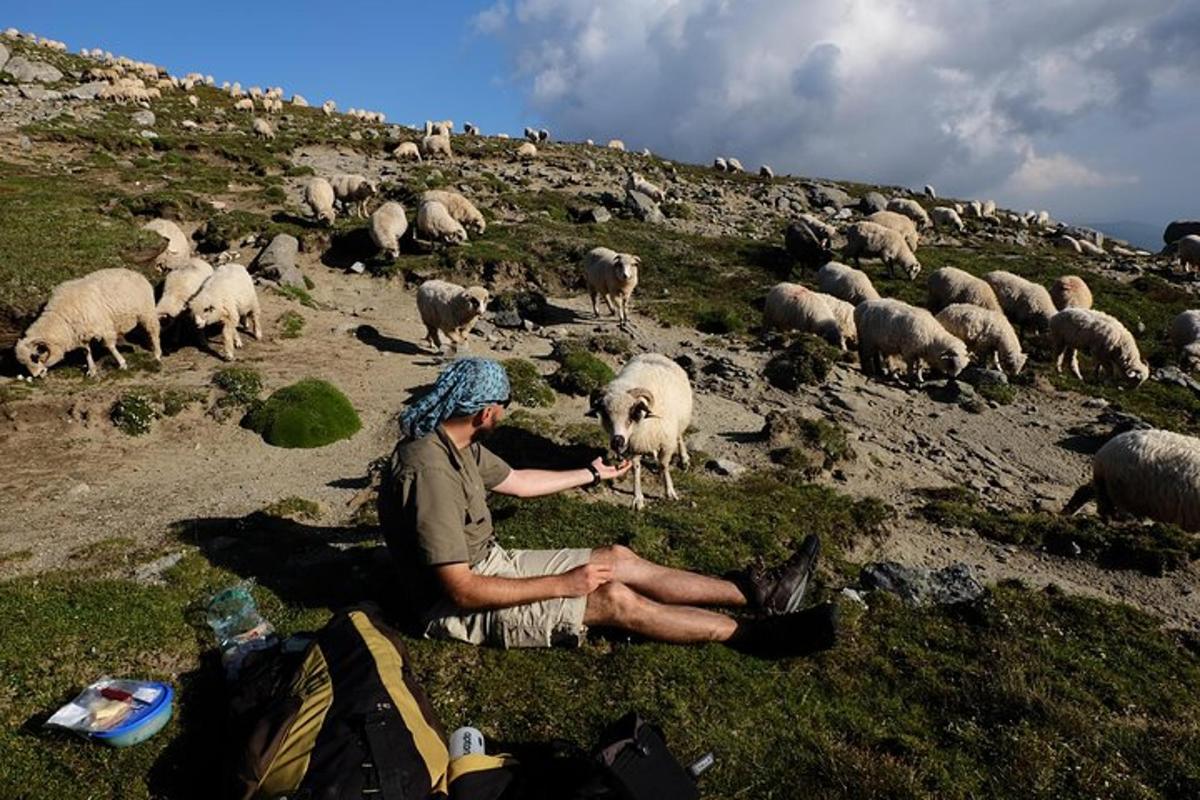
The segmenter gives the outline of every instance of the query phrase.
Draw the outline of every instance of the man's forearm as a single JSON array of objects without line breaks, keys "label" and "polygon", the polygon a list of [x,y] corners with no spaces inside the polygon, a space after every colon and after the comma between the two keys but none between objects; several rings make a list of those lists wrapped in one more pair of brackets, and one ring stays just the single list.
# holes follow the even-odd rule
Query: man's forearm
[{"label": "man's forearm", "polygon": [[464,584],[450,591],[452,599],[459,608],[469,611],[504,608],[532,603],[564,596],[562,575],[555,575],[525,578],[513,578],[473,575]]},{"label": "man's forearm", "polygon": [[540,497],[591,484],[594,477],[589,469],[580,469],[559,471],[531,469],[514,470],[506,481],[496,489],[511,495],[525,498]]}]

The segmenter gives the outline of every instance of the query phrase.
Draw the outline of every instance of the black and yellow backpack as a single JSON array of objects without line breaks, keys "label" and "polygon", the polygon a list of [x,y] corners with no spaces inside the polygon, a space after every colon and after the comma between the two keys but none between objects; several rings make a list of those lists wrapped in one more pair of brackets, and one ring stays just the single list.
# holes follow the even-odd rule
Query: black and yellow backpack
[{"label": "black and yellow backpack", "polygon": [[336,613],[299,656],[299,666],[280,655],[243,674],[243,691],[234,693],[235,735],[241,745],[234,757],[232,797],[303,800],[499,800],[515,787],[514,761],[504,756],[473,754],[450,761],[444,731],[420,686],[414,681],[402,638],[381,620],[377,607],[362,605]]}]

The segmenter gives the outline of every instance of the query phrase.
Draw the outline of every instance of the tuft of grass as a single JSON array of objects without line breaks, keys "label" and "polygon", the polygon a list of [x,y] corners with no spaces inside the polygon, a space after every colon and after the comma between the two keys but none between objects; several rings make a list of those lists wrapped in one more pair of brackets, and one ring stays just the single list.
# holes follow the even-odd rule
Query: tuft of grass
[{"label": "tuft of grass", "polygon": [[702,333],[720,335],[744,332],[746,325],[743,316],[733,310],[726,308],[702,310],[697,316],[695,327]]},{"label": "tuft of grass", "polygon": [[225,393],[218,401],[218,405],[222,407],[237,407],[248,408],[256,402],[263,389],[263,383],[261,375],[257,370],[247,367],[225,367],[218,370],[213,377],[213,384]]},{"label": "tuft of grass", "polygon": [[808,334],[804,334],[798,337],[781,352],[773,356],[768,362],[764,370],[765,377],[775,387],[788,391],[796,391],[800,386],[821,383],[826,379],[833,366],[841,357],[840,351],[819,338]]},{"label": "tuft of grass", "polygon": [[282,296],[297,302],[306,307],[315,309],[319,308],[319,304],[311,295],[307,289],[296,286],[277,286],[274,290]]},{"label": "tuft of grass", "polygon": [[242,425],[262,435],[266,443],[285,448],[311,448],[324,446],[352,436],[361,429],[361,422],[357,413],[343,393],[327,382],[316,379],[306,379],[276,391],[264,402],[252,408],[242,421]]},{"label": "tuft of grass", "polygon": [[110,413],[110,417],[116,427],[128,435],[133,436],[143,435],[149,432],[155,420],[165,417],[174,417],[191,405],[201,403],[205,400],[205,393],[196,390],[172,389],[153,389],[138,387],[125,392],[115,401]]},{"label": "tuft of grass", "polygon": [[513,399],[522,406],[535,407],[544,407],[553,406],[555,399],[555,393],[546,380],[542,377],[533,363],[523,359],[513,358],[502,362],[509,379]]},{"label": "tuft of grass", "polygon": [[992,383],[983,383],[975,387],[979,395],[985,400],[996,402],[1000,405],[1010,405],[1016,400],[1018,393],[1016,387],[1010,384]]},{"label": "tuft of grass", "polygon": [[[813,420],[773,413],[768,422],[772,441],[780,446],[773,448],[770,454],[772,461],[788,469],[811,475],[822,470],[830,470],[839,462],[854,460],[855,453],[844,429],[836,423],[821,419]],[[781,426],[786,427],[785,431],[775,430]]]},{"label": "tuft of grass", "polygon": [[306,322],[304,316],[293,310],[287,310],[280,315],[276,321],[280,331],[280,337],[289,339],[301,337]]},{"label": "tuft of grass", "polygon": [[320,504],[315,501],[295,496],[290,496],[272,503],[263,509],[263,513],[271,517],[292,519],[315,520],[319,519],[322,513]]},{"label": "tuft of grass", "polygon": [[1057,555],[1072,556],[1078,554],[1111,568],[1132,569],[1156,576],[1185,567],[1200,556],[1200,538],[1166,524],[1107,523],[1096,517],[1059,515],[998,510],[986,507],[977,494],[966,488],[961,487],[948,490],[932,490],[925,492],[929,499],[920,512],[925,519],[939,526],[970,529],[987,538],[1005,543],[1044,549]]},{"label": "tuft of grass", "polygon": [[578,340],[565,340],[555,344],[552,356],[559,364],[559,368],[551,377],[554,386],[563,393],[574,395],[589,395],[615,379],[615,374],[611,367],[592,354]]}]

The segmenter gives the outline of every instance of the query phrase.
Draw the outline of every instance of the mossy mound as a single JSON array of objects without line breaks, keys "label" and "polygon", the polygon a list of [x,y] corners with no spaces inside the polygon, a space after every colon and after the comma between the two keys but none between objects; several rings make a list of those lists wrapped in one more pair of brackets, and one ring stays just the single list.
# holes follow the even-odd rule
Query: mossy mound
[{"label": "mossy mound", "polygon": [[555,399],[555,393],[538,371],[534,364],[524,359],[514,358],[503,362],[510,383],[512,398],[522,406],[533,407],[544,407],[553,406]]},{"label": "mossy mound", "polygon": [[840,351],[815,336],[806,334],[800,336],[783,351],[777,354],[767,363],[764,373],[768,381],[776,387],[788,391],[795,391],[802,385],[809,385],[823,382],[841,355]]},{"label": "mossy mound", "polygon": [[324,446],[351,436],[361,429],[361,419],[344,394],[327,382],[315,379],[307,379],[275,391],[267,400],[250,411],[241,422],[243,426],[259,433],[270,445],[288,448],[311,448]]},{"label": "mossy mound", "polygon": [[561,365],[551,378],[555,388],[564,393],[578,396],[589,395],[604,386],[616,377],[613,369],[586,349],[586,345],[576,340],[566,340],[555,344],[552,358]]}]

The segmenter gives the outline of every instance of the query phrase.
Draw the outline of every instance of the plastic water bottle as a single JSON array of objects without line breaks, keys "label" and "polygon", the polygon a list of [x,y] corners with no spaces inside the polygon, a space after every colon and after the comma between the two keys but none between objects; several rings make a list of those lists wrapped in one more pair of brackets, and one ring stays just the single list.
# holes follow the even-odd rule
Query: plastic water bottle
[{"label": "plastic water bottle", "polygon": [[206,609],[206,619],[217,640],[227,679],[232,680],[236,678],[247,655],[251,652],[268,648],[274,645],[277,639],[273,626],[260,615],[250,591],[252,583],[244,582],[217,593],[210,599]]},{"label": "plastic water bottle", "polygon": [[452,760],[468,755],[477,754],[484,754],[485,750],[484,738],[481,732],[473,727],[465,726],[457,729],[451,734],[449,742],[449,755]]}]

